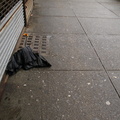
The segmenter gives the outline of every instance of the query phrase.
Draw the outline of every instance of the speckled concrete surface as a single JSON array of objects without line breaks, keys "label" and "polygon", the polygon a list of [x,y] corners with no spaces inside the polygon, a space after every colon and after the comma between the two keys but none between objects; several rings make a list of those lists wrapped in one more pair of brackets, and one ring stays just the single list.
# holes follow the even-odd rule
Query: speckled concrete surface
[{"label": "speckled concrete surface", "polygon": [[100,58],[106,69],[107,70],[120,70],[120,56],[119,54],[120,48],[119,44],[120,46],[120,35],[93,35],[89,36],[89,37]]},{"label": "speckled concrete surface", "polygon": [[26,32],[31,32],[36,33],[41,35],[44,34],[52,36],[49,42],[50,49],[49,53],[50,54],[44,57],[52,64],[51,68],[38,69],[33,69],[26,71],[21,70],[15,75],[9,78],[3,97],[0,104],[0,120],[120,120],[120,78],[120,57],[119,53],[120,49],[119,41],[120,37],[120,16],[119,11],[120,1],[116,0],[34,0],[34,8],[28,27],[26,28]]}]

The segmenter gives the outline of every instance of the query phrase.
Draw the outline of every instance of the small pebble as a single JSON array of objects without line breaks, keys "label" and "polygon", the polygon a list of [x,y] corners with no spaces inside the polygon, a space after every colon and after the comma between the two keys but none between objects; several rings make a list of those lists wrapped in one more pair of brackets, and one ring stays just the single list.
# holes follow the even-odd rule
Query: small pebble
[{"label": "small pebble", "polygon": [[106,79],[103,80],[106,81]]},{"label": "small pebble", "polygon": [[118,78],[115,76],[113,76],[113,78]]},{"label": "small pebble", "polygon": [[27,104],[30,105],[30,103]]},{"label": "small pebble", "polygon": [[68,95],[68,97],[71,97],[71,95]]},{"label": "small pebble", "polygon": [[33,98],[33,95],[31,95],[31,98]]},{"label": "small pebble", "polygon": [[108,101],[106,101],[106,105],[110,105],[111,103]]},{"label": "small pebble", "polygon": [[36,98],[36,102],[39,102],[38,98],[37,100]]},{"label": "small pebble", "polygon": [[89,85],[92,83],[87,83]]},{"label": "small pebble", "polygon": [[28,85],[24,84],[23,86],[26,87]]}]

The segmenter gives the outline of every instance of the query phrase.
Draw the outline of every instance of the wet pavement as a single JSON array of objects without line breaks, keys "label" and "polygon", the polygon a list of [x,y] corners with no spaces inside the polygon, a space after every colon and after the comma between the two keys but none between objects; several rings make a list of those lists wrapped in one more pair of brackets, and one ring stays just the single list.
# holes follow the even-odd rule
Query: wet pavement
[{"label": "wet pavement", "polygon": [[9,78],[3,97],[0,104],[0,120],[120,120],[120,57],[119,53],[120,49],[120,0],[35,0],[33,12],[30,19],[29,24],[26,29],[26,32],[31,33],[36,33],[42,35],[50,35],[51,37],[49,44],[49,54],[44,57],[52,64],[52,68],[44,68],[40,69],[36,68],[26,71],[21,70],[15,75]]}]

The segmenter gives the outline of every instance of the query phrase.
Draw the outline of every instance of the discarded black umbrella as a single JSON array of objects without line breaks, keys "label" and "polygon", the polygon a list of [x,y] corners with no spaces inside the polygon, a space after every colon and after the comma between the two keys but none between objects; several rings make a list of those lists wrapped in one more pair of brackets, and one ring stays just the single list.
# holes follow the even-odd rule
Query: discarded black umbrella
[{"label": "discarded black umbrella", "polygon": [[37,53],[34,53],[30,47],[28,46],[26,47],[25,47],[19,50],[15,53],[14,53],[9,62],[7,66],[6,73],[10,75],[12,75],[16,73],[17,72],[22,68],[25,70],[32,69],[30,68],[37,67],[51,67],[51,64],[49,63],[48,62],[45,58]]}]

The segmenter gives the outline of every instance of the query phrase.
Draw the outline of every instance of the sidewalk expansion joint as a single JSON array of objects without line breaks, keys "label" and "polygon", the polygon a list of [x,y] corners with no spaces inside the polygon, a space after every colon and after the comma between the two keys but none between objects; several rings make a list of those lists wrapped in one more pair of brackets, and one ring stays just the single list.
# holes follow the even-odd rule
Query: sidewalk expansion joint
[{"label": "sidewalk expansion joint", "polygon": [[[109,75],[108,72],[105,67],[103,63],[102,62],[102,61],[99,56],[94,46],[86,32],[82,24],[78,18],[77,15],[76,17],[77,19],[82,28],[86,35],[91,45],[99,60],[101,64],[109,79],[111,84],[113,87],[115,91],[119,98],[120,98],[120,95],[115,86],[113,82],[112,81],[112,80]],[[75,12],[73,11],[75,15],[76,15]]]}]

